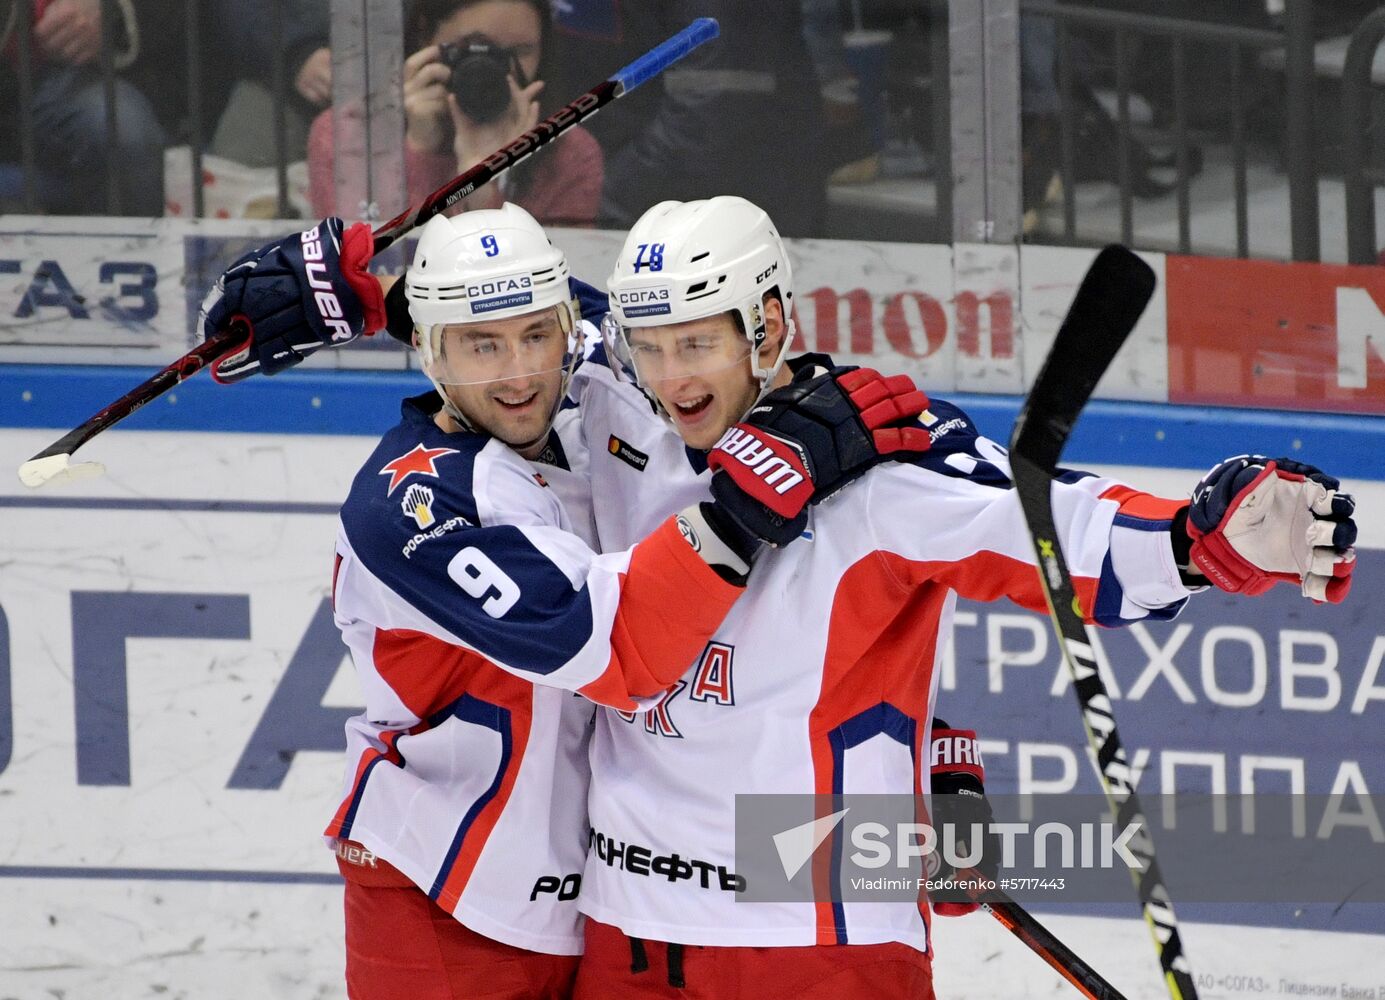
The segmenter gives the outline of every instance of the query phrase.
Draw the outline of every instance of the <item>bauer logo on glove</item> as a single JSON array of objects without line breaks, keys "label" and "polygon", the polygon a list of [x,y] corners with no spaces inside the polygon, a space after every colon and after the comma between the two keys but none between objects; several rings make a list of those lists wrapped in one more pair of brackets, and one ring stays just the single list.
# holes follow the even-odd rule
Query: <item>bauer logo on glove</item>
[{"label": "bauer logo on glove", "polygon": [[217,382],[233,383],[258,372],[270,375],[295,365],[323,346],[338,347],[385,327],[384,295],[377,280],[366,270],[373,248],[373,236],[367,224],[359,223],[344,231],[341,220],[329,217],[310,229],[266,245],[241,257],[220,276],[200,308],[199,327],[204,340],[233,329],[241,332],[210,366]]}]

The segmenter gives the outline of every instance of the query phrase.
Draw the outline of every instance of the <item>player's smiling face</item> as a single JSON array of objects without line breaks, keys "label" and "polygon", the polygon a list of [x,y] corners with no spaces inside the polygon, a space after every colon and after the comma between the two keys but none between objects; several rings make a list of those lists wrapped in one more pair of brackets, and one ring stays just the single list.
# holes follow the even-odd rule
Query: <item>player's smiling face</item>
[{"label": "player's smiling face", "polygon": [[555,309],[540,313],[480,323],[448,325],[443,332],[437,367],[445,372],[442,380],[453,403],[476,426],[523,453],[542,446],[558,402],[568,338]]},{"label": "player's smiling face", "polygon": [[[730,425],[740,420],[754,403],[760,391],[760,384],[751,373],[750,344],[729,312],[714,316],[665,326],[632,329],[628,334],[630,353],[642,385],[654,393],[671,418],[673,425],[688,446],[702,450],[710,449]],[[761,353],[762,364],[777,354],[782,324],[770,322],[768,339]],[[778,318],[778,302],[767,302],[767,312]]]},{"label": "player's smiling face", "polygon": [[629,332],[630,353],[641,383],[657,396],[683,440],[692,448],[707,449],[751,406],[759,389],[750,372],[750,346],[729,313],[676,324],[634,329]]}]

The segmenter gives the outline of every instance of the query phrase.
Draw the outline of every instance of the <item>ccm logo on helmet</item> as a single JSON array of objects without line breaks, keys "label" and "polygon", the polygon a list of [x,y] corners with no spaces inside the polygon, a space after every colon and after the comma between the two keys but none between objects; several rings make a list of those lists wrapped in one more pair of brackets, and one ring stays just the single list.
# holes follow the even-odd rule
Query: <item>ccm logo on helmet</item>
[{"label": "ccm logo on helmet", "polygon": [[761,284],[776,272],[778,268],[778,262],[776,261],[765,270],[756,276],[755,281],[756,285]]},{"label": "ccm logo on helmet", "polygon": [[350,325],[343,317],[343,309],[330,280],[326,277],[327,269],[323,261],[323,249],[319,225],[301,234],[300,239],[305,271],[309,284],[314,290],[314,303],[326,328],[332,331],[331,336],[332,341],[348,341],[354,338]]},{"label": "ccm logo on helmet", "polygon": [[805,481],[805,476],[794,468],[787,460],[776,455],[772,447],[754,434],[733,426],[729,428],[714,448],[728,457],[733,457],[748,467],[778,494],[783,495]]}]

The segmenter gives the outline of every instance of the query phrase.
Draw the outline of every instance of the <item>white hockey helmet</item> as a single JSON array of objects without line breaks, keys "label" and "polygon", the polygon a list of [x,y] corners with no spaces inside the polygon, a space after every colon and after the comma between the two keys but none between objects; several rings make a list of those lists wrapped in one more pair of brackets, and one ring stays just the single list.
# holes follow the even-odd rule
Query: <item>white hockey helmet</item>
[{"label": "white hockey helmet", "polygon": [[[640,382],[631,357],[627,334],[630,329],[664,326],[731,312],[748,341],[750,368],[764,391],[782,366],[793,338],[791,266],[784,245],[767,213],[739,196],[719,196],[708,200],[662,202],[649,209],[632,227],[608,281],[611,310],[605,325],[607,347],[621,372]],[[762,359],[760,353],[767,331],[762,301],[769,291],[776,291],[783,308],[786,333],[774,359]],[[658,409],[663,410],[647,386],[641,386]]]},{"label": "white hockey helmet", "polygon": [[580,314],[569,284],[569,268],[564,253],[552,244],[538,222],[520,206],[508,203],[496,210],[477,210],[450,217],[436,216],[424,226],[411,264],[405,276],[405,290],[422,368],[438,389],[448,412],[466,426],[472,426],[451,400],[444,386],[476,383],[555,370],[551,361],[530,371],[511,364],[504,373],[459,356],[443,333],[450,327],[508,319],[552,310],[568,342],[560,364],[563,375],[559,401],[565,396],[568,379],[582,353]]}]

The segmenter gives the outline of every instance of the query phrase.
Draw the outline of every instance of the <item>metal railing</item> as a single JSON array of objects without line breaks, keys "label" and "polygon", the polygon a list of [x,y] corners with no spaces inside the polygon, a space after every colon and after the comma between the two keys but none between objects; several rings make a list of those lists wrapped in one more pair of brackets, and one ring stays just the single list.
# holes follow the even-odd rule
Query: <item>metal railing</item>
[{"label": "metal railing", "polygon": [[[1077,6],[1050,0],[1020,0],[1023,13],[1053,17],[1058,28],[1058,88],[1060,97],[1058,171],[1062,184],[1061,226],[1044,236],[1079,243],[1074,92],[1076,80],[1072,33],[1079,28],[1109,32],[1114,69],[1119,237],[1128,244],[1137,242],[1132,149],[1138,133],[1131,119],[1133,42],[1150,37],[1169,41],[1173,115],[1163,134],[1171,146],[1177,234],[1166,249],[1192,252],[1193,101],[1189,97],[1190,50],[1207,45],[1225,53],[1231,79],[1226,99],[1230,112],[1225,138],[1230,149],[1236,255],[1251,255],[1247,178],[1252,57],[1271,48],[1285,49],[1283,158],[1289,186],[1288,213],[1293,259],[1320,259],[1317,169],[1313,154],[1313,55],[1312,0],[1285,0],[1284,30],[1267,30]],[[209,67],[196,57],[206,43],[204,18],[211,6],[204,0],[184,0],[187,115],[173,143],[191,146],[191,214],[205,215],[203,155],[211,129],[203,114]],[[40,154],[36,146],[33,101],[37,60],[31,36],[35,0],[8,0],[16,9],[14,64],[19,76],[18,148],[22,172],[22,203],[27,212],[41,209]],[[92,165],[93,181],[103,185],[107,211],[120,213],[119,136],[113,38],[120,16],[116,0],[101,0],[103,39],[99,63],[105,107],[105,165]],[[266,83],[273,93],[273,143],[278,215],[291,216],[285,110],[292,85],[284,54],[285,12],[277,0],[264,30],[274,58]],[[950,218],[953,192],[948,171],[946,92],[934,101],[938,218]],[[1385,183],[1367,169],[1359,144],[1363,131],[1348,125],[1348,198],[1359,198],[1359,184]],[[1374,221],[1361,211],[1348,210],[1351,243],[1372,242]],[[945,89],[945,34],[934,33],[934,79]],[[1348,79],[1343,101],[1369,100]],[[1359,121],[1363,109],[1348,102],[1349,121]],[[937,13],[946,7],[940,0],[924,0],[923,5]],[[1372,225],[1368,237],[1357,231]]]},{"label": "metal railing", "polygon": [[1375,94],[1372,78],[1372,67],[1377,50],[1385,34],[1385,7],[1367,16],[1353,32],[1347,51],[1342,79],[1343,168],[1344,172],[1348,263],[1371,264],[1377,261],[1376,225],[1374,195],[1376,186],[1385,184],[1385,169],[1371,163],[1369,140],[1373,133],[1371,123],[1373,98]]},{"label": "metal railing", "polygon": [[33,116],[33,62],[32,39],[33,11],[30,2],[18,2],[15,10],[14,29],[16,34],[19,77],[21,164],[23,183],[23,202],[25,210],[32,213],[38,211],[37,174]]},{"label": "metal railing", "polygon": [[1232,163],[1237,257],[1250,256],[1247,178],[1247,52],[1286,48],[1284,158],[1289,187],[1289,212],[1292,252],[1294,260],[1319,260],[1317,176],[1312,144],[1313,46],[1311,0],[1286,0],[1283,31],[1225,25],[1162,16],[1070,6],[1048,0],[1022,0],[1023,13],[1054,17],[1058,33],[1058,87],[1061,101],[1059,169],[1063,187],[1063,238],[1077,242],[1074,89],[1075,72],[1070,30],[1077,25],[1110,30],[1115,74],[1120,235],[1123,242],[1135,242],[1132,165],[1133,129],[1131,119],[1131,40],[1138,37],[1167,39],[1170,43],[1173,108],[1169,136],[1173,144],[1178,252],[1191,253],[1191,160],[1188,50],[1195,45],[1215,45],[1229,52]]}]

